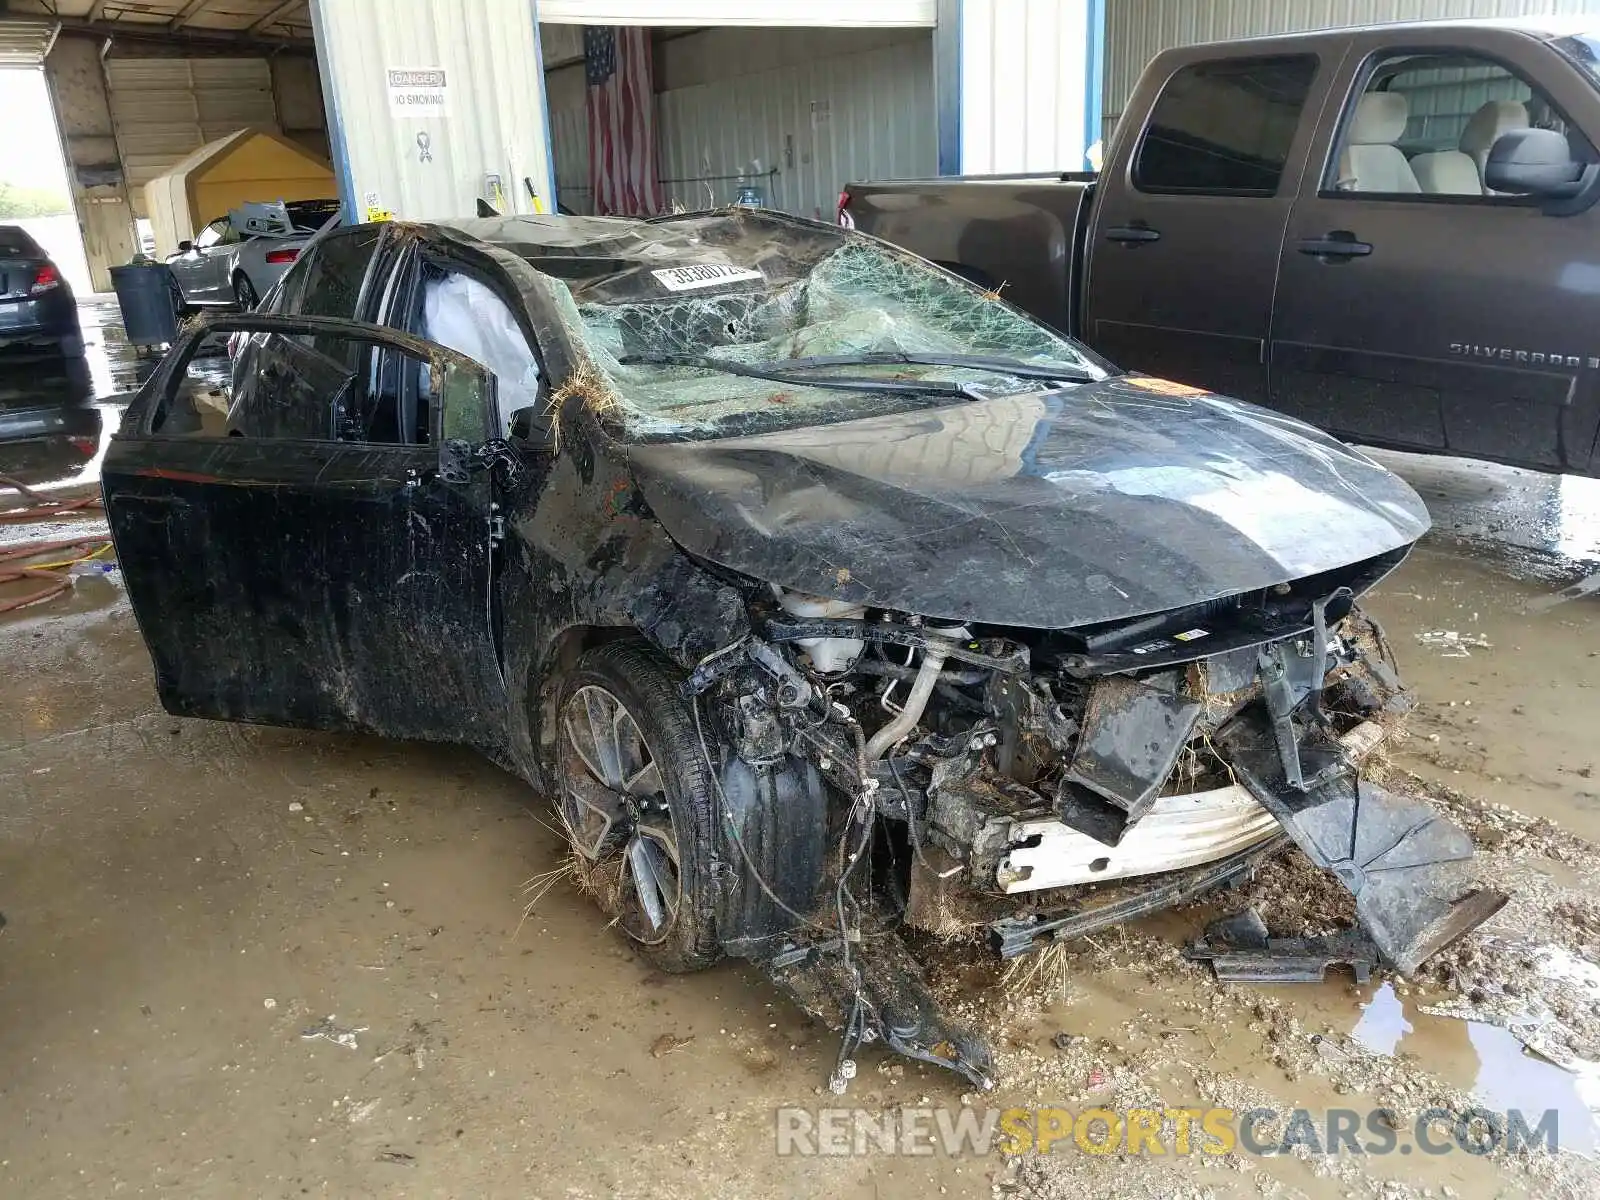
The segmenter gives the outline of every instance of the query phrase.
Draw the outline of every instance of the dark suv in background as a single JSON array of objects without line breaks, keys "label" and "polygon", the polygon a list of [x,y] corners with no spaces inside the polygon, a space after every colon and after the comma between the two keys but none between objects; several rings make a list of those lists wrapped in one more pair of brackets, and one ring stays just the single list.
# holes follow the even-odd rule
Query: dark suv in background
[{"label": "dark suv in background", "polygon": [[82,356],[83,344],[73,291],[57,266],[27,231],[15,225],[0,225],[0,350],[8,351],[14,348],[53,349],[71,357]]}]

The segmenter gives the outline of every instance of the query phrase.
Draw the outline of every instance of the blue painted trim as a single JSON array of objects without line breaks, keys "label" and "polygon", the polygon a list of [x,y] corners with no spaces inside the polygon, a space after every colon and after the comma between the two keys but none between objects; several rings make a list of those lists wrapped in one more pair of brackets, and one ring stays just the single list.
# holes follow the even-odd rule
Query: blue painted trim
[{"label": "blue painted trim", "polygon": [[352,224],[361,223],[365,218],[364,208],[358,205],[347,140],[329,64],[329,37],[322,8],[323,0],[310,0],[310,10],[319,76],[328,130],[330,150],[346,222]]},{"label": "blue painted trim", "polygon": [[937,169],[940,176],[960,174],[962,169],[961,132],[962,0],[936,0],[936,25],[933,38],[935,107],[937,127]]},{"label": "blue painted trim", "polygon": [[[1102,137],[1103,81],[1105,42],[1106,0],[1086,0],[1085,95],[1085,122],[1084,145],[1085,151]],[[1086,153],[1082,166],[1088,168]]]},{"label": "blue painted trim", "polygon": [[[547,213],[553,214],[557,212],[558,199],[556,183],[555,156],[543,59],[537,0],[529,0],[533,25],[535,60],[538,65],[539,94],[543,112],[544,143],[547,177],[541,198],[544,202]],[[521,180],[515,180],[513,186],[520,191],[524,190]]]}]

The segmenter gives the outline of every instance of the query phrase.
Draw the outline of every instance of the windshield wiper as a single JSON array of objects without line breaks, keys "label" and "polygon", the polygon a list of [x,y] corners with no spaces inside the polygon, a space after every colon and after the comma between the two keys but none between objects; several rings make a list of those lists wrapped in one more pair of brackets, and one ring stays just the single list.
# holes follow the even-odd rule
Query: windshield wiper
[{"label": "windshield wiper", "polygon": [[823,355],[782,360],[762,365],[775,369],[798,370],[843,366],[874,365],[925,365],[989,370],[1019,378],[1041,378],[1067,382],[1085,383],[1096,382],[1099,377],[1084,366],[1064,363],[1039,363],[1002,356],[913,352],[871,352],[851,355]]},{"label": "windshield wiper", "polygon": [[623,356],[617,360],[621,365],[643,364],[701,368],[739,376],[808,387],[862,392],[925,395],[945,395],[973,400],[986,398],[974,385],[934,380],[897,380],[862,377],[820,376],[811,375],[802,367],[798,370],[783,369],[796,364],[803,364],[817,360],[796,359],[777,364],[749,365],[702,355],[652,353]]}]

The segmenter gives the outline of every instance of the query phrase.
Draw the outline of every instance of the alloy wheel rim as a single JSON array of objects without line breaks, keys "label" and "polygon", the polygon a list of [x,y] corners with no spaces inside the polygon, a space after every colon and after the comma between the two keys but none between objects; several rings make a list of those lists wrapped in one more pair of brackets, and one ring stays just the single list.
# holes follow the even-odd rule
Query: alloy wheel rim
[{"label": "alloy wheel rim", "polygon": [[608,688],[586,684],[569,698],[561,713],[559,810],[574,852],[580,879],[629,937],[650,946],[666,940],[676,927],[682,892],[678,842],[659,766],[629,709]]}]

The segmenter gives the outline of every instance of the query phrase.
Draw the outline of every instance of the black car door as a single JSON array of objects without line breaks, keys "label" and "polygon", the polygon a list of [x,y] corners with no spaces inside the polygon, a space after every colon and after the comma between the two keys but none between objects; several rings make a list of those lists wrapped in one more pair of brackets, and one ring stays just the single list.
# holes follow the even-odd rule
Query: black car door
[{"label": "black car door", "polygon": [[[103,465],[103,485],[109,520],[135,613],[153,658],[161,701],[173,713],[261,723],[370,730],[387,735],[455,740],[492,748],[502,740],[505,689],[490,623],[491,520],[495,482],[471,455],[488,440],[495,403],[493,376],[460,354],[400,332],[346,320],[256,315],[221,318],[190,330],[135,399]],[[252,406],[214,404],[188,384],[187,365],[207,333],[269,333],[293,348],[282,387],[258,390]],[[428,366],[429,391],[413,401],[421,416],[402,431],[366,382],[373,356],[395,356]]]}]

